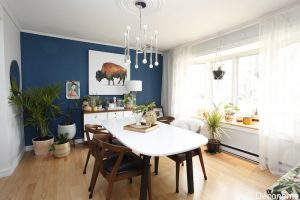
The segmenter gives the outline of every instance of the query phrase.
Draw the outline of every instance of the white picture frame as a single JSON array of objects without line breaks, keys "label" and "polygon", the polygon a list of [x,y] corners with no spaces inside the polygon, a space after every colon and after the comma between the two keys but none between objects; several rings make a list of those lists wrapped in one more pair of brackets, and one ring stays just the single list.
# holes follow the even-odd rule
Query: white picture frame
[{"label": "white picture frame", "polygon": [[[89,95],[122,95],[127,92],[126,86],[126,82],[130,79],[130,63],[126,67],[124,64],[124,55],[122,54],[111,53],[103,52],[99,51],[89,50]],[[110,69],[114,69],[108,72],[106,72]],[[111,75],[112,71],[114,75]],[[105,68],[107,70],[102,70]],[[126,70],[126,75],[125,73]]]}]

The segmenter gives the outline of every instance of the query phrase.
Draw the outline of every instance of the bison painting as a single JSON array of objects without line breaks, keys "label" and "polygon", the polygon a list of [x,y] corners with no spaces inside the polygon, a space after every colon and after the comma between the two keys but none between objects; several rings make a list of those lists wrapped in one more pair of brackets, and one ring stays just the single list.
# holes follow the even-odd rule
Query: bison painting
[{"label": "bison painting", "polygon": [[124,83],[127,76],[127,70],[123,67],[119,65],[112,63],[105,63],[102,65],[102,69],[97,71],[96,74],[96,78],[99,82],[103,79],[106,78],[108,81],[108,85],[110,85],[110,81],[112,81],[113,85],[115,85],[114,80],[114,78],[119,79],[118,83],[119,85],[121,81],[123,81],[123,85],[124,87]]}]

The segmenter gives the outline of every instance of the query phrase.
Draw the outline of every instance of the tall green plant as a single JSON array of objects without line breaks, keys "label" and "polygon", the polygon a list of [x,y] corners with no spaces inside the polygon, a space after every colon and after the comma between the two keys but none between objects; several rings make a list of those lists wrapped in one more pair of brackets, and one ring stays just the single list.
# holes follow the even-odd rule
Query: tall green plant
[{"label": "tall green plant", "polygon": [[49,131],[49,124],[52,120],[61,115],[61,109],[59,105],[54,101],[59,98],[59,94],[61,90],[61,85],[57,84],[50,85],[45,87],[38,87],[30,88],[24,91],[20,91],[17,86],[15,81],[13,82],[11,88],[11,93],[9,97],[9,103],[23,109],[25,117],[24,120],[25,125],[30,125],[37,129],[38,133],[39,133],[41,138],[46,137]]},{"label": "tall green plant", "polygon": [[220,140],[225,132],[224,132],[220,126],[223,119],[223,116],[218,109],[215,109],[209,113],[208,114],[207,119],[206,117],[206,122],[208,126],[208,130],[209,138],[212,139],[216,140]]}]

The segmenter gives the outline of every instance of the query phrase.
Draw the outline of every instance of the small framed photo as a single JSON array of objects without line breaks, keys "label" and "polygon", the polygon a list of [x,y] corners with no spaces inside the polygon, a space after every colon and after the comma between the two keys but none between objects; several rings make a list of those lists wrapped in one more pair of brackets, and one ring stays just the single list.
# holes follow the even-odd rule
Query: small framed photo
[{"label": "small framed photo", "polygon": [[156,114],[157,116],[157,118],[163,117],[163,108],[161,107],[154,107],[153,110]]},{"label": "small framed photo", "polygon": [[80,81],[71,81],[67,80],[66,83],[66,99],[80,99]]}]

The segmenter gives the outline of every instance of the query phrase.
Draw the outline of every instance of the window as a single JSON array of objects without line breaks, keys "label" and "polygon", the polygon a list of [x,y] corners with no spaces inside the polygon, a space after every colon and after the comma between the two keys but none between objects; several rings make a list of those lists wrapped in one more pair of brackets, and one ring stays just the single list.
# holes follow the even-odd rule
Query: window
[{"label": "window", "polygon": [[249,55],[251,56],[246,56],[238,58],[238,74],[237,78],[238,78],[237,84],[238,89],[237,96],[237,104],[241,111],[246,114],[249,113],[253,113],[254,110],[257,109],[258,105],[258,100],[259,96],[258,92],[259,86],[259,72],[258,59],[258,55]]},{"label": "window", "polygon": [[218,62],[214,63],[215,69],[219,68],[217,67],[221,65],[222,65],[222,70],[226,71],[225,72],[224,77],[220,80],[214,80],[213,78],[213,92],[212,90],[213,96],[213,104],[214,102],[216,106],[217,105],[225,103],[232,102],[232,91],[233,87],[232,80],[233,63],[232,60],[224,60],[226,61]]}]

